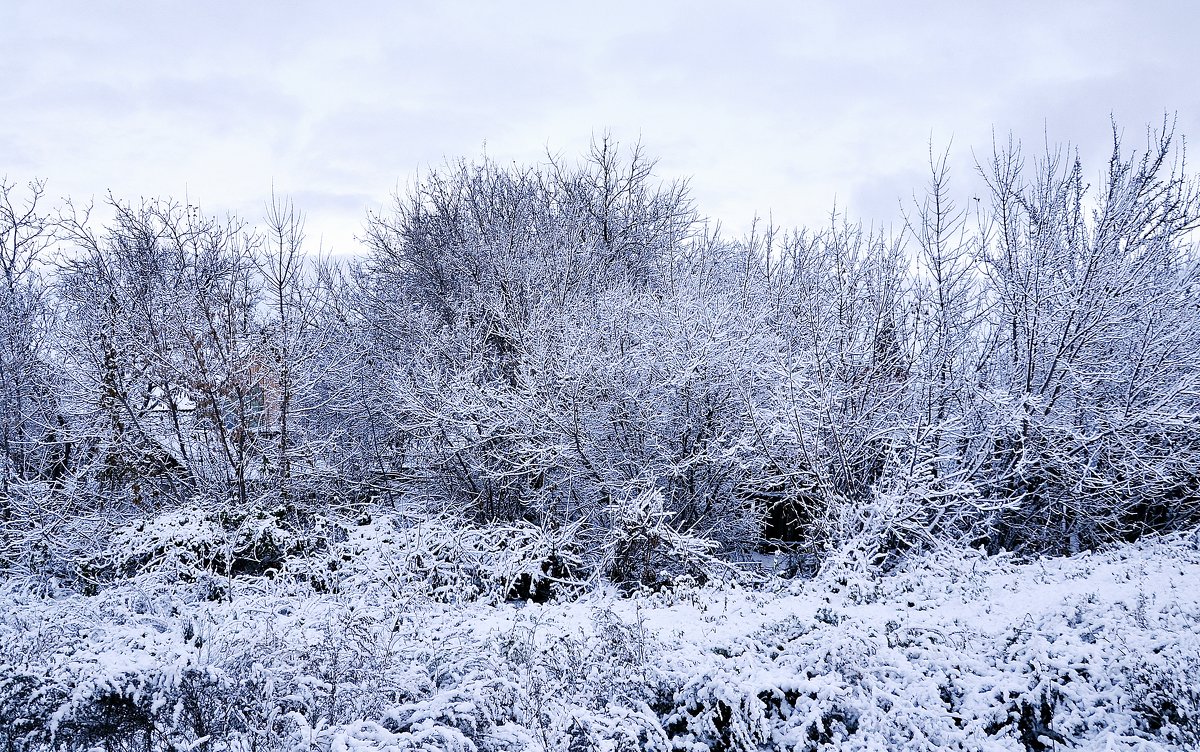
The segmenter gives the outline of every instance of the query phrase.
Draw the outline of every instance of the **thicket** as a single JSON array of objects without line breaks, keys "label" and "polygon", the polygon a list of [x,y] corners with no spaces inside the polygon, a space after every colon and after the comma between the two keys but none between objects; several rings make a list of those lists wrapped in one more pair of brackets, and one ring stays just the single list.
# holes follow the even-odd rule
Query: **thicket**
[{"label": "thicket", "polygon": [[[1195,749],[1200,740],[1200,695],[1193,677],[1200,666],[1200,610],[1189,586],[1200,570],[1200,540],[1178,535],[1046,564],[952,549],[911,560],[889,574],[828,566],[812,580],[775,580],[766,588],[676,586],[626,599],[598,587],[572,603],[517,606],[501,602],[527,558],[502,554],[504,534],[528,541],[529,528],[470,530],[414,527],[379,517],[345,526],[327,551],[290,554],[290,574],[213,576],[188,549],[142,561],[139,576],[120,579],[90,597],[29,578],[0,584],[0,749],[17,751],[384,752],[760,752],[764,750],[891,750],[1041,752],[1062,747],[1146,752]],[[143,554],[182,529],[216,529],[179,515],[134,536]],[[117,541],[104,564],[121,568],[129,542]],[[255,522],[278,542],[288,540],[276,522]],[[199,534],[198,551],[219,537]]]},{"label": "thicket", "polygon": [[[696,211],[685,182],[661,182],[645,154],[601,138],[577,165],[556,158],[528,168],[467,159],[431,171],[364,223],[362,258],[341,264],[306,253],[303,215],[287,201],[272,196],[257,227],[167,199],[48,207],[45,184],[0,186],[0,562],[10,575],[44,575],[86,590],[149,565],[165,553],[132,541],[122,562],[96,561],[129,524],[160,531],[176,513],[215,536],[208,544],[190,533],[176,541],[213,575],[278,571],[292,550],[337,545],[313,521],[365,519],[382,512],[461,531],[492,531],[496,557],[510,540],[532,558],[516,587],[541,594],[601,578],[634,586],[709,576],[722,562],[772,548],[792,553],[797,570],[810,570],[836,550],[885,567],[939,539],[1032,553],[1065,553],[1192,524],[1200,517],[1200,258],[1194,241],[1200,202],[1170,128],[1150,132],[1144,150],[1125,149],[1114,127],[1112,158],[1095,179],[1066,148],[1030,157],[1014,140],[995,145],[964,194],[952,189],[945,156],[932,155],[929,179],[895,231],[869,230],[835,213],[825,228],[789,230],[759,225],[745,237],[725,238]],[[256,540],[246,526],[272,515],[289,539]]]}]

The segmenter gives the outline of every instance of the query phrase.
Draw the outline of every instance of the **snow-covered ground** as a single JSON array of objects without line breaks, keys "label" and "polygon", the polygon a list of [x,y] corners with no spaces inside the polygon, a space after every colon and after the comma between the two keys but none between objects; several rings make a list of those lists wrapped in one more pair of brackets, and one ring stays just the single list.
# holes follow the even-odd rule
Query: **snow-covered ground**
[{"label": "snow-covered ground", "polygon": [[[1175,536],[1080,556],[1023,563],[956,549],[928,555],[887,576],[831,564],[814,580],[773,580],[752,587],[730,583],[627,596],[601,585],[574,601],[542,604],[478,598],[446,603],[399,585],[385,550],[363,553],[354,574],[326,593],[286,575],[225,580],[214,594],[214,584],[160,576],[137,578],[85,597],[39,582],[9,583],[0,598],[0,738],[14,747],[313,750],[738,750],[819,749],[887,750],[1200,749],[1200,546],[1195,536]],[[357,545],[380,540],[376,523]]]}]

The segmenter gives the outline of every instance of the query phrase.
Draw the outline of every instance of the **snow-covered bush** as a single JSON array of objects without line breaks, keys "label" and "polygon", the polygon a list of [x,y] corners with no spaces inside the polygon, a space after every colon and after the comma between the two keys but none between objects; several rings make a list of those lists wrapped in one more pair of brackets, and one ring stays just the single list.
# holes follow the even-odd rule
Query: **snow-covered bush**
[{"label": "snow-covered bush", "polygon": [[628,586],[658,588],[669,585],[681,578],[702,584],[711,580],[723,582],[736,577],[736,568],[713,555],[718,546],[715,542],[676,529],[670,524],[671,512],[665,510],[663,494],[657,488],[633,493],[616,504],[611,511],[612,527],[603,546],[599,570],[613,582]]},{"label": "snow-covered bush", "polygon": [[553,598],[579,595],[590,573],[580,549],[577,525],[557,527],[520,522],[479,525],[445,516],[413,520],[381,514],[344,525],[344,539],[330,546],[326,557],[312,557],[295,562],[290,570],[311,578],[322,577],[336,590],[357,592],[378,590],[393,596],[454,603],[468,602],[480,598],[497,602],[514,597],[543,601]]},{"label": "snow-covered bush", "polygon": [[[86,596],[15,579],[0,587],[0,748],[19,750],[161,749],[246,750],[606,750],[937,750],[1027,752],[1062,745],[1144,751],[1195,746],[1198,715],[1194,679],[1200,611],[1188,584],[1200,571],[1198,552],[1184,537],[1046,565],[949,550],[906,560],[892,574],[832,568],[814,580],[776,583],[770,591],[677,584],[668,591],[620,597],[610,585],[593,588],[578,600],[517,604],[502,598],[511,575],[474,574],[493,585],[487,597],[440,601],[423,577],[375,567],[397,561],[414,531],[381,515],[345,522],[346,538],[312,558],[314,567],[333,551],[358,551],[320,592],[305,578],[235,576],[227,599],[212,601],[168,578],[147,574]],[[483,543],[465,540],[461,550],[482,557]]]},{"label": "snow-covered bush", "polygon": [[1126,667],[1130,693],[1136,699],[1132,709],[1140,732],[1158,737],[1184,748],[1200,748],[1200,684],[1196,681],[1200,673],[1200,642],[1195,631],[1179,634],[1179,641],[1175,644],[1164,644],[1156,646]]},{"label": "snow-covered bush", "polygon": [[81,565],[80,577],[94,585],[149,574],[161,575],[190,583],[209,581],[214,576],[257,576],[278,574],[290,560],[313,555],[344,535],[336,522],[326,515],[307,513],[290,504],[255,510],[239,510],[210,505],[185,507],[123,526],[115,531],[103,549]]}]

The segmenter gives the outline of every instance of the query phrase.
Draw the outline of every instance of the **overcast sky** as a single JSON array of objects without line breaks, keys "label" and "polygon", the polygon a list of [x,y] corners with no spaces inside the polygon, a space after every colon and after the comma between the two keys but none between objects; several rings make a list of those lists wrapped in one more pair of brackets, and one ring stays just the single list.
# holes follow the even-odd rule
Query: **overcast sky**
[{"label": "overcast sky", "polygon": [[421,169],[483,151],[500,161],[537,162],[547,153],[580,155],[593,134],[607,130],[624,142],[640,139],[664,177],[690,177],[700,211],[737,230],[757,212],[787,225],[820,223],[835,201],[869,223],[896,221],[899,203],[925,179],[929,140],[939,150],[951,143],[957,177],[968,179],[973,154],[989,150],[993,128],[1040,146],[1044,137],[1079,144],[1091,170],[1100,170],[1114,114],[1132,146],[1144,145],[1145,126],[1175,112],[1182,134],[1200,135],[1198,12],[1185,2],[786,2],[764,3],[586,2],[224,2],[4,0],[0,8],[0,175],[18,181],[45,177],[51,196],[186,196],[207,209],[258,218],[273,184],[307,212],[311,245],[351,254],[366,210],[381,207]]}]

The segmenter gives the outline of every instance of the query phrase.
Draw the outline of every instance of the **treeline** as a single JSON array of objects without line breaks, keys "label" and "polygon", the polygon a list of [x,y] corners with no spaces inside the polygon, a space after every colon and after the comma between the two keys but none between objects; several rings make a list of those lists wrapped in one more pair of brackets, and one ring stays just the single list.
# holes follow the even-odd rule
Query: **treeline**
[{"label": "treeline", "polygon": [[955,539],[995,549],[1067,552],[1194,523],[1200,515],[1200,256],[1193,241],[1200,214],[1196,189],[1168,130],[1151,133],[1145,150],[1126,151],[1114,132],[1113,157],[1094,184],[1079,159],[1061,149],[1030,157],[1013,141],[995,146],[972,182],[979,196],[956,202],[944,157],[931,159],[930,179],[896,231],[875,232],[835,215],[825,229],[791,230],[760,226],[737,240],[723,237],[695,209],[685,182],[660,182],[645,154],[601,138],[581,162],[502,167],[486,157],[433,170],[364,225],[362,260],[340,264],[306,254],[303,215],[287,201],[273,196],[256,226],[167,200],[108,200],[103,222],[69,201],[49,207],[43,183],[0,186],[0,555],[9,572],[56,572],[119,524],[180,508],[390,510],[471,524],[513,520],[572,530],[584,546],[632,526],[708,539],[732,554],[776,546],[812,557],[852,543],[868,562],[883,565],[934,540]]}]

